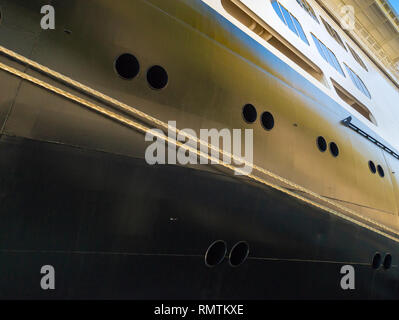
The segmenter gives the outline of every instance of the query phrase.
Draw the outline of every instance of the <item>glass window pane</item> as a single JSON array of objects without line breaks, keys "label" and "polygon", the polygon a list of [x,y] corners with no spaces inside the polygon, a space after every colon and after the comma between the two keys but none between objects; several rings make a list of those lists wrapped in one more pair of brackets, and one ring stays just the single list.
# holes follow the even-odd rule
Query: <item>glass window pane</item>
[{"label": "glass window pane", "polygon": [[281,5],[281,9],[288,26],[291,30],[299,36],[297,32],[293,22],[292,21],[290,13],[282,6]]},{"label": "glass window pane", "polygon": [[331,50],[328,49],[329,56],[331,63],[332,61],[332,65],[338,72],[339,68],[338,65],[338,61],[336,61],[336,57],[335,56],[331,51]]},{"label": "glass window pane", "polygon": [[354,74],[355,83],[357,87],[360,91],[363,91],[363,88],[360,80],[356,74]]},{"label": "glass window pane", "polygon": [[371,96],[367,88],[361,79],[359,77],[359,80],[361,84],[364,94],[368,97],[371,98]]},{"label": "glass window pane", "polygon": [[328,62],[328,58],[326,57],[321,44],[319,40],[312,34],[312,36],[319,52],[320,54],[323,58],[325,60]]},{"label": "glass window pane", "polygon": [[299,34],[302,40],[309,45],[309,43],[303,30],[300,24],[297,19],[293,16],[292,17],[292,18]]},{"label": "glass window pane", "polygon": [[357,86],[356,83],[356,79],[355,81],[354,75],[352,71],[349,67],[345,65],[347,71],[350,76],[353,83]]},{"label": "glass window pane", "polygon": [[326,59],[330,65],[334,66],[334,62],[331,57],[329,51],[326,46],[322,43],[321,42],[321,46],[324,53],[324,55],[326,58]]},{"label": "glass window pane", "polygon": [[334,68],[344,76],[346,75],[344,74],[342,69],[336,57],[330,49],[329,51],[330,57],[334,64],[333,63]]},{"label": "glass window pane", "polygon": [[322,49],[318,40],[312,33],[311,35],[318,50],[320,54],[323,58],[324,59],[325,59]]},{"label": "glass window pane", "polygon": [[275,0],[272,3],[274,9],[282,21],[286,24],[285,20],[280,10],[280,7],[277,1]]}]

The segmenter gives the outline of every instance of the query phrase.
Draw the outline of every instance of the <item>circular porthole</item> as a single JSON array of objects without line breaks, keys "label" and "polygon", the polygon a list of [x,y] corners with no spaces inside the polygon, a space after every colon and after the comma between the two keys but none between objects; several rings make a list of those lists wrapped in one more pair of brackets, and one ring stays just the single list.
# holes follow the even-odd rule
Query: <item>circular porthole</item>
[{"label": "circular porthole", "polygon": [[263,128],[269,131],[273,129],[274,125],[274,119],[273,115],[269,112],[264,112],[261,117],[261,121]]},{"label": "circular porthole", "polygon": [[381,259],[381,254],[377,252],[374,256],[372,262],[372,266],[374,269],[378,269],[380,267],[382,258]]},{"label": "circular porthole", "polygon": [[378,175],[379,173],[380,177],[384,177],[385,175],[383,168],[379,165],[377,167]]},{"label": "circular porthole", "polygon": [[168,75],[166,71],[163,67],[156,65],[158,66],[153,66],[148,70],[147,75],[147,80],[151,87],[152,88],[158,90],[165,88],[168,83]]},{"label": "circular porthole", "polygon": [[377,170],[375,165],[373,161],[369,161],[368,163],[370,171],[374,174],[375,174]]},{"label": "circular porthole", "polygon": [[329,146],[330,146],[330,150],[331,154],[335,157],[338,157],[339,153],[339,149],[336,143],[332,142],[331,142]]},{"label": "circular porthole", "polygon": [[218,240],[211,244],[206,252],[205,257],[205,264],[209,267],[214,267],[222,262],[227,252],[227,247],[225,242],[221,240]]},{"label": "circular porthole", "polygon": [[123,78],[123,79],[130,80],[137,76],[139,72],[140,68],[139,63],[136,57],[131,54],[127,53],[121,55],[116,59],[115,64],[115,69],[119,76]]},{"label": "circular porthole", "polygon": [[251,104],[247,104],[243,107],[243,111],[242,112],[244,120],[248,123],[253,123],[256,121],[257,117],[257,112],[255,107]]},{"label": "circular porthole", "polygon": [[321,152],[325,152],[327,149],[327,143],[325,139],[321,136],[320,135],[317,139],[317,145],[319,149]]},{"label": "circular porthole", "polygon": [[385,256],[383,263],[383,265],[384,269],[388,269],[391,268],[392,264],[392,258],[391,254],[387,253]]},{"label": "circular porthole", "polygon": [[243,241],[241,241],[234,245],[234,246],[231,250],[229,257],[230,266],[237,267],[243,264],[247,258],[249,254],[249,246],[247,242]]}]

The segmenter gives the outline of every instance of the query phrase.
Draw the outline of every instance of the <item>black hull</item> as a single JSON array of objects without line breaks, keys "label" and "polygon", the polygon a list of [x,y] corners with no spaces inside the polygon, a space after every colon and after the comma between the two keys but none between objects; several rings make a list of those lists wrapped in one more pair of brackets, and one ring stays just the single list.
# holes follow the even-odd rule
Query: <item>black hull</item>
[{"label": "black hull", "polygon": [[[0,227],[0,298],[15,299],[254,299],[341,298],[350,299],[399,298],[398,271],[395,259],[391,269],[373,269],[370,263],[375,252],[397,252],[397,243],[365,228],[305,204],[271,188],[241,181],[226,175],[177,166],[149,166],[142,160],[58,144],[30,140],[2,135],[0,147],[1,192],[0,203],[1,220]],[[230,267],[227,256],[220,265],[210,268],[204,264],[204,255],[210,244],[219,239],[226,241],[229,251],[236,242],[244,240],[250,244],[249,258],[239,267]],[[346,264],[354,265],[356,275],[356,290],[342,290],[340,268]],[[40,285],[42,265],[53,265],[56,273],[55,290],[42,290]]]}]

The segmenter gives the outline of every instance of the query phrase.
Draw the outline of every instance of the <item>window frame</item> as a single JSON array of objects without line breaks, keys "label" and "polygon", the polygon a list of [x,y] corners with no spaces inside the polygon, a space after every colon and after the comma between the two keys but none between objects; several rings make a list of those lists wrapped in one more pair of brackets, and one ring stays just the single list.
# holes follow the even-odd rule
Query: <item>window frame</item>
[{"label": "window frame", "polygon": [[315,11],[314,10],[310,5],[307,0],[296,0],[296,1],[302,8],[302,9],[306,11],[309,16],[319,24],[320,24],[320,22],[317,16]]},{"label": "window frame", "polygon": [[[274,10],[279,17],[282,22],[300,39],[306,44],[310,47],[310,43],[302,26],[298,19],[288,10],[277,0],[272,0],[271,3]],[[293,28],[293,30],[290,25],[287,21],[287,19],[286,14],[290,19],[290,23],[292,24]]]},{"label": "window frame", "polygon": [[[341,64],[336,56],[331,49],[330,49],[318,38],[312,33],[311,34],[319,53],[326,62],[345,78],[346,78],[346,76],[344,70],[341,65]],[[320,52],[320,48],[322,49]]]},{"label": "window frame", "polygon": [[372,98],[371,94],[369,90],[360,77],[345,63],[344,64],[344,65],[348,72],[354,85],[356,86],[358,90],[371,100]]},{"label": "window frame", "polygon": [[331,37],[346,51],[348,51],[346,47],[344,42],[338,32],[322,17],[321,18],[321,19],[325,28]]},{"label": "window frame", "polygon": [[365,63],[361,57],[359,55],[347,42],[346,44],[350,52],[353,57],[362,68],[368,72],[369,71]]}]

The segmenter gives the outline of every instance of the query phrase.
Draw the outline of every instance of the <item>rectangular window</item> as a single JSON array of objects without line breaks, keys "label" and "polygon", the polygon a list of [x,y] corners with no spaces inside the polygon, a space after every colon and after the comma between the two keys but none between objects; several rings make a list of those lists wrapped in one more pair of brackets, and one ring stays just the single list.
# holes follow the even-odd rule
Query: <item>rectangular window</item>
[{"label": "rectangular window", "polygon": [[371,99],[371,97],[370,93],[365,85],[358,75],[350,68],[345,64],[345,67],[350,75],[352,81],[359,90],[370,99]]},{"label": "rectangular window", "polygon": [[333,52],[328,48],[317,38],[312,34],[313,39],[320,54],[323,58],[325,60],[335,69],[342,75],[345,77],[345,75],[341,66],[338,60]]},{"label": "rectangular window", "polygon": [[353,48],[347,44],[347,46],[349,49],[354,59],[367,71],[368,71],[368,70],[364,62],[363,61]]},{"label": "rectangular window", "polygon": [[339,35],[336,31],[336,30],[331,27],[323,18],[321,18],[323,23],[324,24],[326,29],[331,36],[347,51],[347,50],[344,43]]},{"label": "rectangular window", "polygon": [[292,32],[293,32],[299,37],[307,44],[309,45],[309,43],[302,27],[298,20],[284,7],[276,0],[272,0],[272,5],[277,14],[284,24],[288,26]]},{"label": "rectangular window", "polygon": [[293,21],[294,23],[301,39],[306,43],[309,45],[309,43],[303,30],[298,20],[293,16],[292,15]]},{"label": "rectangular window", "polygon": [[292,21],[290,13],[282,6],[281,5],[281,9],[283,13],[285,20],[286,21],[288,26],[291,30],[292,31],[298,35],[295,27],[293,22]]},{"label": "rectangular window", "polygon": [[319,20],[318,20],[316,15],[313,9],[306,0],[297,0],[297,3],[313,18],[318,24],[319,22]]},{"label": "rectangular window", "polygon": [[278,2],[277,1],[273,1],[272,4],[273,7],[276,12],[282,21],[286,24],[287,24],[283,16]]}]

